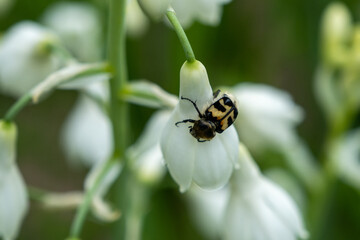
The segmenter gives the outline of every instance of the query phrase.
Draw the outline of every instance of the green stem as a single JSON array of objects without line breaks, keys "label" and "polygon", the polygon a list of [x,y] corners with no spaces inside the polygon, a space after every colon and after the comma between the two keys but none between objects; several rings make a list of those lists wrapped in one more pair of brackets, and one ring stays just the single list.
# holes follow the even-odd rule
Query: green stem
[{"label": "green stem", "polygon": [[84,200],[78,209],[75,217],[71,227],[69,239],[75,238],[73,239],[79,238],[82,228],[92,200],[100,184],[106,175],[113,165],[118,160],[116,157],[112,157],[107,160],[103,165],[99,173],[90,189],[87,190],[86,193]]},{"label": "green stem", "polygon": [[176,16],[175,12],[173,9],[169,9],[166,13],[166,15],[168,19],[172,25],[178,37],[183,48],[188,62],[194,62],[196,59],[193,51],[189,41],[179,21]]},{"label": "green stem", "polygon": [[29,92],[16,101],[14,105],[7,111],[4,117],[4,119],[6,122],[10,122],[14,120],[14,119],[21,110],[32,100],[32,96],[31,92]]},{"label": "green stem", "polygon": [[113,136],[115,152],[121,156],[122,156],[127,145],[129,123],[128,114],[128,104],[124,101],[119,101],[118,94],[121,90],[126,85],[127,81],[126,47],[125,11],[127,0],[110,0],[109,13],[109,24],[108,47],[107,54],[109,63],[113,69],[113,77],[110,81],[110,97],[111,101],[110,106],[110,112],[113,128]]}]

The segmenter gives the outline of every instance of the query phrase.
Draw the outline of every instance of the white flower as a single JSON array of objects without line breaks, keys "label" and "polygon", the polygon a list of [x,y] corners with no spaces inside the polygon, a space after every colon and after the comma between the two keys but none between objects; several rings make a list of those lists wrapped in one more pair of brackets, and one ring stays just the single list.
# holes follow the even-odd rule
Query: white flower
[{"label": "white flower", "polygon": [[75,165],[80,162],[86,166],[90,167],[99,162],[106,160],[112,153],[113,146],[112,135],[112,129],[110,120],[96,102],[86,96],[81,96],[76,105],[67,119],[62,131],[62,144],[68,159]]},{"label": "white flower", "polygon": [[190,26],[193,22],[197,20],[204,24],[209,25],[218,25],[221,19],[223,5],[228,3],[232,0],[173,0],[172,5],[181,24],[185,28]]},{"label": "white flower", "polygon": [[141,7],[152,19],[156,20],[160,20],[165,15],[166,11],[169,7],[172,0],[138,0],[138,2]]},{"label": "white flower", "polygon": [[[234,172],[232,180],[232,189],[230,198],[225,215],[224,226],[224,239],[231,240],[294,240],[298,238],[307,238],[308,234],[304,227],[300,213],[294,202],[286,192],[278,186],[260,174],[258,167],[255,164],[250,155],[245,158],[240,158],[241,164],[241,168]],[[241,146],[241,151],[246,152],[245,148]]]},{"label": "white flower", "polygon": [[15,125],[11,123],[6,123],[0,120],[0,236],[5,240],[11,240],[16,238],[22,221],[28,209],[28,199],[25,185],[22,177],[15,162],[16,154],[16,146],[17,130]]},{"label": "white flower", "polygon": [[129,158],[130,162],[130,166],[134,171],[137,177],[141,182],[149,184],[157,183],[162,179],[166,172],[163,156],[160,147],[160,139],[164,126],[169,119],[171,111],[165,110],[163,111],[159,111],[154,114],[148,122],[144,131],[136,143],[129,148],[127,154]]},{"label": "white flower", "polygon": [[44,24],[58,33],[65,45],[74,55],[77,58],[81,61],[95,61],[99,59],[102,53],[101,42],[101,35],[102,37],[100,15],[95,7],[88,3],[82,2],[60,2],[53,5],[45,12],[43,20]]},{"label": "white flower", "polygon": [[301,108],[293,102],[291,97],[288,93],[266,85],[260,84],[242,83],[237,85],[231,90],[232,92],[238,100],[238,107],[239,113],[235,125],[238,131],[240,137],[248,147],[252,150],[258,151],[268,147],[277,148],[285,148],[298,139],[295,130],[296,125],[300,123],[303,117],[303,113]]},{"label": "white flower", "polygon": [[187,199],[189,204],[189,212],[194,221],[195,224],[206,238],[207,239],[220,239],[220,234],[222,231],[223,220],[226,207],[230,194],[229,187],[224,187],[220,189],[213,191],[205,191],[194,185],[189,190],[186,194]]},{"label": "white flower", "polygon": [[1,92],[17,97],[22,95],[44,79],[48,75],[59,67],[59,59],[52,55],[50,50],[47,49],[50,44],[57,44],[56,37],[48,30],[33,22],[25,21],[17,24],[10,28],[8,32],[4,36],[3,40],[0,44],[0,86]]},{"label": "white flower", "polygon": [[360,132],[360,128],[349,133],[344,137],[338,141],[336,145],[332,148],[333,152],[334,169],[338,172],[339,176],[343,179],[348,183],[359,189],[360,189]]},{"label": "white flower", "polygon": [[[211,141],[203,142],[199,142],[189,133],[188,124],[182,124],[177,127],[174,124],[185,119],[200,119],[193,105],[188,101],[180,100],[165,126],[161,139],[161,148],[170,173],[174,179],[180,186],[180,191],[186,191],[190,186],[193,181],[202,188],[211,189],[219,188],[227,183],[233,170],[234,165],[238,158],[238,136],[233,126],[230,127],[221,134],[217,134]],[[191,63],[185,62],[180,71],[180,95],[195,101],[201,112],[213,102],[213,93],[208,78],[205,67],[198,61]]]},{"label": "white flower", "polygon": [[127,5],[126,16],[126,24],[127,34],[132,37],[137,37],[143,35],[148,27],[149,23],[148,19],[141,9],[136,0],[129,0]]}]

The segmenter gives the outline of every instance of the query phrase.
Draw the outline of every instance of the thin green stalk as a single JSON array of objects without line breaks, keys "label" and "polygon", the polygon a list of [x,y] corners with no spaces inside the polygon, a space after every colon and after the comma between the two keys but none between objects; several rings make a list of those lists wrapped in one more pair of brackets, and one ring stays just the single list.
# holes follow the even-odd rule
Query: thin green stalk
[{"label": "thin green stalk", "polygon": [[166,15],[168,19],[172,25],[178,37],[183,48],[188,62],[194,62],[196,59],[193,51],[189,41],[179,21],[176,16],[175,12],[173,9],[169,9],[166,13]]},{"label": "thin green stalk", "polygon": [[126,30],[125,26],[126,0],[110,0],[109,13],[108,47],[107,52],[108,61],[113,69],[113,76],[110,81],[110,97],[111,101],[110,106],[110,112],[113,128],[113,136],[115,151],[118,155],[123,155],[124,152],[127,145],[129,123],[128,114],[128,104],[124,101],[119,101],[118,94],[121,90],[126,85],[128,76],[127,75],[126,52]]},{"label": "thin green stalk", "polygon": [[103,179],[116,161],[118,161],[116,157],[113,157],[108,159],[106,163],[103,166],[90,189],[87,190],[84,200],[78,209],[75,217],[71,227],[69,239],[74,239],[79,238],[82,228],[92,200],[94,196],[94,195]]},{"label": "thin green stalk", "polygon": [[17,115],[32,99],[32,94],[29,92],[16,101],[14,105],[7,111],[4,117],[4,119],[6,122],[10,122],[14,120],[14,119]]}]

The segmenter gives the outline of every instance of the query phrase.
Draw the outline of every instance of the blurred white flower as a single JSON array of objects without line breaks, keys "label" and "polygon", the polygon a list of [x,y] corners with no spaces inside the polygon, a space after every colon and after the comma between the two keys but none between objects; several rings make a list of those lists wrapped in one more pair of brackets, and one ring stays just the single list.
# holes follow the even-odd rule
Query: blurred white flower
[{"label": "blurred white flower", "polygon": [[173,0],[171,5],[174,9],[179,20],[181,24],[184,28],[189,27],[194,21],[198,21],[204,24],[209,25],[214,25],[212,26],[218,25],[221,19],[223,6],[232,0]]},{"label": "blurred white flower", "polygon": [[189,210],[190,214],[193,219],[195,224],[204,236],[208,239],[220,239],[220,234],[222,231],[224,214],[226,207],[230,194],[229,187],[224,187],[220,189],[213,191],[206,191],[201,189],[194,184],[185,195],[188,201],[189,205]]},{"label": "blurred white flower", "polygon": [[158,21],[159,20],[163,18],[166,12],[166,11],[169,7],[172,0],[138,0],[138,2],[144,12],[154,20]]},{"label": "blurred white flower", "polygon": [[349,133],[338,141],[336,145],[332,148],[333,152],[334,170],[336,170],[341,178],[343,179],[349,184],[356,188],[360,189],[360,135],[360,128]]},{"label": "blurred white flower", "polygon": [[148,122],[146,126],[144,131],[135,144],[131,146],[128,150],[127,154],[129,158],[130,162],[130,166],[134,171],[137,177],[142,183],[151,184],[159,182],[164,176],[166,172],[164,161],[160,146],[160,138],[165,125],[169,119],[171,112],[166,110],[162,111],[159,111],[154,114]]},{"label": "blurred white flower", "polygon": [[[219,188],[227,183],[233,170],[233,168],[238,158],[238,136],[233,126],[231,126],[221,134],[217,134],[211,141],[202,142],[198,142],[189,132],[187,124],[183,124],[176,127],[174,123],[187,119],[200,119],[193,105],[188,101],[180,100],[171,115],[169,120],[166,124],[161,139],[161,148],[170,173],[174,179],[180,186],[180,190],[183,192],[187,190],[193,181],[202,188],[209,189],[214,189]],[[201,111],[212,103],[213,99],[213,92],[210,85],[205,67],[198,61],[191,63],[185,62],[180,71],[180,95],[193,100]]]},{"label": "blurred white flower", "polygon": [[[66,121],[62,131],[62,138],[61,142],[68,159],[70,160],[72,164],[77,165],[81,163],[86,166],[90,167],[99,162],[106,160],[112,153],[113,146],[112,137],[112,129],[110,120],[98,104],[93,100],[86,96],[80,96],[80,98]],[[93,94],[98,94],[91,88],[90,88]]]},{"label": "blurred white flower", "polygon": [[302,121],[303,117],[302,109],[294,103],[291,97],[288,93],[266,85],[260,84],[242,83],[235,86],[231,91],[238,100],[238,107],[239,113],[235,125],[240,137],[243,141],[251,150],[260,151],[269,147],[282,149],[292,144],[298,139],[295,130],[296,125]]},{"label": "blurred white flower", "polygon": [[55,57],[49,46],[58,44],[58,40],[54,34],[45,28],[33,22],[26,21],[18,23],[9,29],[4,36],[0,44],[0,91],[4,93],[17,97],[22,95],[44,79],[48,75],[60,67],[60,60]]},{"label": "blurred white flower", "polygon": [[102,50],[102,30],[101,26],[100,15],[95,7],[88,3],[82,2],[60,2],[56,3],[46,10],[43,19],[44,24],[56,32],[69,50],[73,53],[75,57],[81,61],[95,61],[101,58]]},{"label": "blurred white flower", "polygon": [[224,239],[231,240],[247,239],[256,240],[294,240],[298,238],[307,238],[308,234],[304,227],[300,212],[292,199],[285,191],[265,177],[261,175],[258,168],[244,146],[240,146],[240,151],[245,152],[241,155],[246,155],[248,156],[240,159],[241,169],[234,171],[231,183],[232,189],[225,216],[223,232]]},{"label": "blurred white flower", "polygon": [[22,221],[28,209],[28,198],[25,184],[16,164],[15,160],[16,156],[16,146],[17,130],[14,124],[5,122],[0,120],[0,236],[5,240],[11,240],[16,238]]},{"label": "blurred white flower", "polygon": [[127,34],[132,37],[138,37],[144,34],[149,25],[149,21],[145,14],[143,12],[138,4],[137,0],[129,0],[127,5],[126,20],[126,25]]}]

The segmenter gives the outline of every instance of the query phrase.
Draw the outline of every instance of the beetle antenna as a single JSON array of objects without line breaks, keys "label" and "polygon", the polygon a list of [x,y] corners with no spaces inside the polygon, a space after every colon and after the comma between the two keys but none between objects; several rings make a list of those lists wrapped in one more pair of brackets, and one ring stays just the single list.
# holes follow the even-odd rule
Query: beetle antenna
[{"label": "beetle antenna", "polygon": [[203,116],[200,112],[196,104],[196,100],[195,102],[188,98],[186,98],[182,96],[181,97],[182,100],[187,100],[191,102],[195,108],[198,113],[199,117],[202,118],[203,118]]}]

